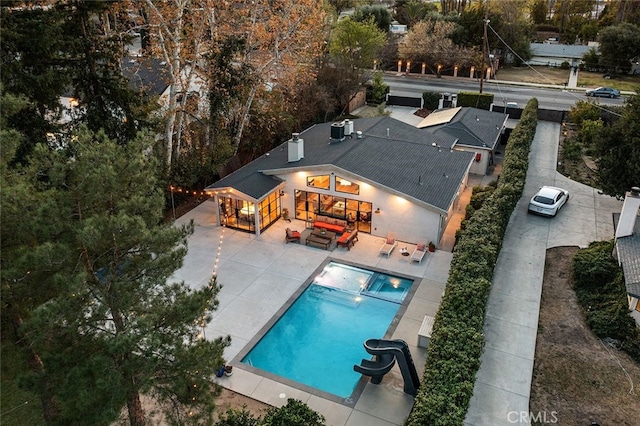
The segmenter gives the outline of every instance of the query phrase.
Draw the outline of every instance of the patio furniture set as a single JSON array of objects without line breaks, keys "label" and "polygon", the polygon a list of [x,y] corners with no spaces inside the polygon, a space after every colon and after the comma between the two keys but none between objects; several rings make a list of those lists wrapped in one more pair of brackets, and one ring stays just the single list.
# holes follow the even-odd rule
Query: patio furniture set
[{"label": "patio furniture set", "polygon": [[[323,227],[314,227],[311,232],[305,239],[305,245],[311,244],[320,246],[328,250],[332,242],[337,235],[337,232],[333,232]],[[400,249],[402,256],[410,256],[409,263],[418,262],[420,265],[428,250],[432,252],[435,248],[432,243],[428,244],[418,244],[411,254],[406,247]],[[352,230],[345,231],[343,227],[342,235],[336,241],[336,246],[346,248],[350,250],[358,240],[358,230]],[[380,255],[386,255],[388,259],[398,243],[394,233],[390,232],[379,251]],[[302,237],[300,232],[286,227],[285,243],[294,242],[299,243]],[[342,225],[332,225],[338,227]]]},{"label": "patio furniture set", "polygon": [[[403,256],[410,256],[409,263],[416,262],[421,263],[427,251],[427,244],[418,244],[412,253],[409,253],[408,249],[405,247],[400,250]],[[381,247],[379,251],[380,255],[385,255],[389,258],[392,252],[398,244],[395,233],[391,232],[388,235],[384,243]]]}]

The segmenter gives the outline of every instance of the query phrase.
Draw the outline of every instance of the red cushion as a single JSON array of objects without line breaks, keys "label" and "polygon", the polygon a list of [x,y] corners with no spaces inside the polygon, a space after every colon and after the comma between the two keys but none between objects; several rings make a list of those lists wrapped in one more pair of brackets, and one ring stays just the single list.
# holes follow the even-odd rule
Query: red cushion
[{"label": "red cushion", "polygon": [[291,236],[292,237],[296,238],[300,238],[301,235],[299,231],[292,231]]},{"label": "red cushion", "polygon": [[349,238],[351,234],[349,233],[345,233],[338,239],[338,243],[345,243]]}]

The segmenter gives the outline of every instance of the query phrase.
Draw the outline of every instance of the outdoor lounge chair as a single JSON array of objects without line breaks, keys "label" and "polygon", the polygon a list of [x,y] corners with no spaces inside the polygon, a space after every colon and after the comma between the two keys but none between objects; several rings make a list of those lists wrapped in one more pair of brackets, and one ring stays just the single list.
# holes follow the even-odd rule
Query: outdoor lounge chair
[{"label": "outdoor lounge chair", "polygon": [[301,235],[299,231],[291,230],[290,228],[286,228],[286,235],[285,239],[286,243],[291,242],[300,242]]},{"label": "outdoor lounge chair", "polygon": [[397,235],[393,232],[390,232],[387,237],[384,244],[382,246],[378,252],[382,255],[387,255],[387,257],[390,257],[390,255],[393,250],[397,245],[397,241],[395,237]]},{"label": "outdoor lounge chair", "polygon": [[418,244],[416,248],[411,255],[410,259],[410,263],[414,262],[415,261],[421,264],[421,262],[425,255],[427,251],[427,249],[426,244]]}]

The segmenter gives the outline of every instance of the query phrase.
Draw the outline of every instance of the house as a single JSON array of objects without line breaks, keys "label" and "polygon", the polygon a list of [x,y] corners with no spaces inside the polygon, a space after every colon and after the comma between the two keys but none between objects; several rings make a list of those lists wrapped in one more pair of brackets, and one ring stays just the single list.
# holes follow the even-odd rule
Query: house
[{"label": "house", "polygon": [[617,221],[615,236],[615,255],[620,265],[622,266],[629,305],[633,319],[640,325],[640,221],[638,217],[640,213],[640,188],[634,186],[626,195],[621,212]]},{"label": "house", "polygon": [[585,45],[571,45],[542,43],[530,43],[531,59],[525,63],[534,66],[549,66],[558,67],[565,62],[572,66],[578,66],[582,60],[582,57],[593,47]]},{"label": "house", "polygon": [[474,153],[474,162],[470,170],[471,174],[485,175],[489,173],[494,161],[494,155],[496,147],[504,134],[509,115],[476,108],[467,108],[458,107],[435,111],[430,114],[416,126],[419,128],[424,129],[445,142],[444,147]]},{"label": "house", "polygon": [[295,213],[291,216],[312,225],[318,215],[343,220],[359,232],[382,236],[394,231],[399,240],[410,242],[439,242],[450,218],[467,183],[468,174],[475,157],[474,153],[446,148],[448,141],[434,134],[387,116],[314,125],[301,133],[294,133],[290,139],[262,156],[206,188],[206,192],[215,199],[218,209],[218,223],[237,229],[259,234],[280,218],[283,208]]}]

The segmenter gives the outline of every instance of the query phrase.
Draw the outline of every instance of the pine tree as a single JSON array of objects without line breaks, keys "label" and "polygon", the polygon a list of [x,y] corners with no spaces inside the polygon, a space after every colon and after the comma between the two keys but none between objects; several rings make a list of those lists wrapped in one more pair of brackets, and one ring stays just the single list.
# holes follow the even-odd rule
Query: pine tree
[{"label": "pine tree", "polygon": [[213,278],[208,286],[194,291],[184,283],[171,281],[171,276],[181,265],[187,250],[187,238],[193,230],[193,224],[177,227],[162,223],[163,194],[157,182],[157,162],[147,155],[153,140],[144,133],[122,146],[104,135],[82,130],[70,140],[65,149],[54,151],[42,145],[37,146],[27,173],[37,191],[48,194],[34,214],[36,219],[49,225],[51,240],[40,244],[30,258],[34,266],[50,262],[51,251],[42,248],[56,245],[58,260],[53,271],[27,283],[48,289],[49,297],[46,302],[33,307],[23,327],[47,368],[31,380],[36,388],[45,383],[52,387],[61,410],[58,423],[108,424],[118,417],[121,406],[126,404],[130,425],[145,425],[146,417],[140,396],[146,394],[166,403],[168,417],[185,423],[210,419],[216,387],[210,380],[223,362],[222,353],[230,341],[228,337],[210,341],[200,338],[201,330],[218,304],[216,297],[219,287]]}]

